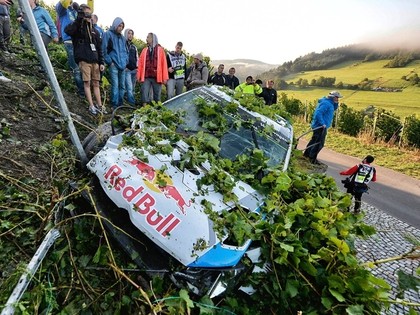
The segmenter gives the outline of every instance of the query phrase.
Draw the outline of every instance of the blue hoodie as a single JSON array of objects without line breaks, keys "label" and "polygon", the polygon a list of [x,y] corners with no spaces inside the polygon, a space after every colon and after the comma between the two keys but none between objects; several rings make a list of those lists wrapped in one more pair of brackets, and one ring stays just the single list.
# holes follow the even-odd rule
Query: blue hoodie
[{"label": "blue hoodie", "polygon": [[319,98],[318,104],[315,110],[312,121],[311,126],[312,129],[325,125],[327,129],[331,126],[334,114],[334,112],[338,107],[338,103],[334,103],[333,99],[328,97],[324,97],[320,99]]},{"label": "blue hoodie", "polygon": [[60,2],[58,2],[55,7],[59,21],[61,32],[60,36],[61,36],[63,41],[67,41],[72,39],[71,38],[64,30],[67,26],[68,25],[76,20],[77,16],[77,12],[74,10],[72,6],[67,7],[69,8],[64,8]]},{"label": "blue hoodie", "polygon": [[33,9],[33,14],[39,30],[40,32],[45,34],[52,38],[58,38],[58,32],[56,26],[47,10],[37,5]]},{"label": "blue hoodie", "polygon": [[120,18],[116,17],[110,29],[104,33],[102,40],[102,47],[105,63],[110,66],[113,62],[119,70],[125,70],[128,63],[128,54],[125,37],[121,34],[116,33],[116,28],[124,21]]}]

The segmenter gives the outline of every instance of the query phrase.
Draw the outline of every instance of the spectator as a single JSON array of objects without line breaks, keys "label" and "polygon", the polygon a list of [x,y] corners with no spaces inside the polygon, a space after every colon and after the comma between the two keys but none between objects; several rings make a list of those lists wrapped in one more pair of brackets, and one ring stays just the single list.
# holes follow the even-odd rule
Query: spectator
[{"label": "spectator", "polygon": [[137,48],[132,41],[134,37],[134,31],[131,29],[125,29],[124,35],[126,39],[126,43],[128,54],[128,62],[125,73],[126,78],[125,80],[125,84],[127,95],[126,95],[128,103],[131,105],[135,105],[135,86],[137,74],[138,52]]},{"label": "spectator", "polygon": [[57,13],[58,21],[59,26],[60,25],[60,35],[62,40],[64,44],[67,55],[68,64],[73,73],[74,80],[77,87],[79,96],[85,98],[84,89],[84,85],[81,74],[80,70],[74,59],[73,44],[70,36],[64,31],[67,25],[71,23],[76,20],[77,14],[78,4],[70,0],[61,0],[56,4],[55,9]]},{"label": "spectator", "polygon": [[274,84],[274,81],[272,80],[268,80],[267,82],[267,86],[263,88],[263,91],[262,96],[264,99],[266,105],[270,105],[278,103],[277,102],[277,91],[273,88]]},{"label": "spectator", "polygon": [[229,73],[226,77],[226,86],[227,86],[233,90],[239,85],[239,80],[235,75],[236,70],[234,69],[236,68],[232,67],[229,69]]},{"label": "spectator", "polygon": [[10,40],[11,34],[10,13],[10,5],[14,4],[11,0],[6,1],[4,0],[0,2],[0,51],[2,51],[6,53],[8,53],[8,47]]},{"label": "spectator", "polygon": [[347,187],[347,193],[350,193],[355,198],[354,213],[356,214],[360,212],[361,202],[361,198],[363,194],[368,191],[368,183],[371,181],[376,182],[376,170],[373,166],[369,165],[374,161],[374,157],[368,154],[363,160],[361,164],[353,166],[353,167],[345,171],[340,172],[340,175],[350,175],[350,177],[343,181],[345,189]]},{"label": "spectator", "polygon": [[[58,43],[59,39],[57,28],[50,15],[49,12],[38,4],[38,0],[29,0],[29,4],[33,12],[34,17],[43,42],[46,50],[48,49],[48,45],[52,40],[56,43]],[[24,20],[23,24],[26,24]]]},{"label": "spectator", "polygon": [[98,16],[96,14],[92,14],[92,22],[95,29],[99,32],[100,36],[101,40],[102,39],[104,31],[103,30],[97,23],[98,21]]},{"label": "spectator", "polygon": [[138,70],[137,77],[138,81],[142,83],[141,92],[142,90],[142,101],[143,105],[151,103],[150,94],[150,89],[153,88],[153,101],[158,102],[161,100],[161,96],[162,84],[166,84],[168,80],[168,71],[166,54],[163,48],[159,45],[157,36],[153,33],[148,33],[146,40],[147,46],[141,52],[138,63]]},{"label": "spectator", "polygon": [[111,91],[111,98],[110,102],[113,109],[123,105],[123,100],[125,92],[125,70],[128,63],[128,54],[126,44],[126,40],[122,33],[125,26],[123,20],[119,17],[114,19],[111,28],[103,34],[102,43],[102,50],[104,55],[104,59],[109,68],[108,68],[110,77]]},{"label": "spectator", "polygon": [[[101,40],[99,32],[93,27],[91,16],[91,9],[86,5],[81,5],[79,9],[83,12],[79,12],[76,21],[66,26],[65,31],[68,35],[70,35],[74,44],[74,57],[81,71],[84,84],[84,90],[89,106],[89,112],[94,115],[98,115],[98,111],[106,112],[102,105],[100,93],[100,88],[99,84],[100,78],[100,71],[104,71],[104,60],[102,50]],[[91,91],[91,83],[92,83],[96,104],[93,103]]]},{"label": "spectator", "polygon": [[311,140],[308,143],[303,155],[310,159],[311,163],[316,164],[320,164],[317,158],[318,154],[324,146],[325,141],[327,134],[327,129],[331,126],[335,110],[338,108],[339,99],[343,96],[337,91],[331,91],[328,96],[320,99],[313,115],[311,126],[313,133]]},{"label": "spectator", "polygon": [[226,75],[223,73],[224,69],[224,65],[222,64],[220,64],[216,73],[213,74],[210,78],[208,82],[210,84],[221,86],[227,85],[226,84]]},{"label": "spectator", "polygon": [[246,79],[246,82],[243,83],[238,85],[235,89],[235,91],[241,92],[245,94],[251,94],[258,95],[262,93],[262,89],[260,85],[259,85],[255,82],[254,81],[252,76],[248,76]]},{"label": "spectator", "polygon": [[26,24],[24,18],[24,14],[23,10],[19,7],[16,14],[16,18],[18,22],[19,26],[19,37],[20,43],[21,45],[25,45],[25,39],[29,32],[28,26]]},{"label": "spectator", "polygon": [[261,87],[261,90],[262,92],[258,94],[256,94],[258,97],[263,98],[263,91],[264,93],[263,88],[264,90],[263,85],[263,83],[261,79],[258,79],[254,82]]},{"label": "spectator", "polygon": [[191,70],[188,77],[186,82],[187,86],[187,90],[190,90],[198,87],[203,86],[207,83],[209,74],[209,71],[206,63],[203,59],[203,54],[199,53],[193,56],[193,63],[191,66]]},{"label": "spectator", "polygon": [[167,56],[167,61],[169,78],[167,84],[167,99],[171,98],[182,93],[183,91],[184,84],[186,77],[186,70],[187,72],[186,63],[186,56],[182,52],[183,44],[182,42],[178,42],[175,47],[175,51],[169,52]]}]

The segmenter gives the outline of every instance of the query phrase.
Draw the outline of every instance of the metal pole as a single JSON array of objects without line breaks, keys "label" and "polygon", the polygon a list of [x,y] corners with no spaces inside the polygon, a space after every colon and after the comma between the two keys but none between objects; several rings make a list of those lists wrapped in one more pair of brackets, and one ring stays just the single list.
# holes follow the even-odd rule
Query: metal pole
[{"label": "metal pole", "polygon": [[63,95],[51,63],[47,52],[44,45],[38,28],[31,8],[27,0],[19,0],[19,4],[25,15],[25,21],[28,25],[33,39],[33,43],[41,61],[41,63],[47,74],[55,97],[58,101],[60,111],[69,131],[72,143],[76,147],[77,153],[84,168],[87,163],[88,159],[79,138],[71,117]]},{"label": "metal pole", "polygon": [[50,230],[39,247],[29,263],[26,269],[20,278],[17,284],[9,298],[4,308],[1,313],[1,315],[10,315],[14,314],[15,309],[15,305],[20,299],[25,291],[31,280],[33,276],[39,267],[49,249],[54,243],[60,235],[60,233],[56,228]]}]

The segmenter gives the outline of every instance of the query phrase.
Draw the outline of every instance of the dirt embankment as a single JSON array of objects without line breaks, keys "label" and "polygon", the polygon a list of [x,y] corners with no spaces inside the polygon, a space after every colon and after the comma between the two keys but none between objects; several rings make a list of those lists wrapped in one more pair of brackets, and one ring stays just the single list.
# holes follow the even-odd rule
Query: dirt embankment
[{"label": "dirt embankment", "polygon": [[[0,82],[0,171],[14,177],[28,177],[41,180],[46,179],[51,171],[49,163],[45,163],[45,153],[41,153],[39,149],[58,135],[63,133],[67,137],[66,125],[64,125],[46,74],[42,69],[38,61],[25,59],[15,54],[0,57],[0,69],[12,82]],[[94,117],[88,114],[86,101],[78,97],[76,93],[67,92],[63,90],[63,94],[81,138],[104,117]],[[55,68],[56,74],[60,83],[64,80],[72,82],[71,72]]]}]

